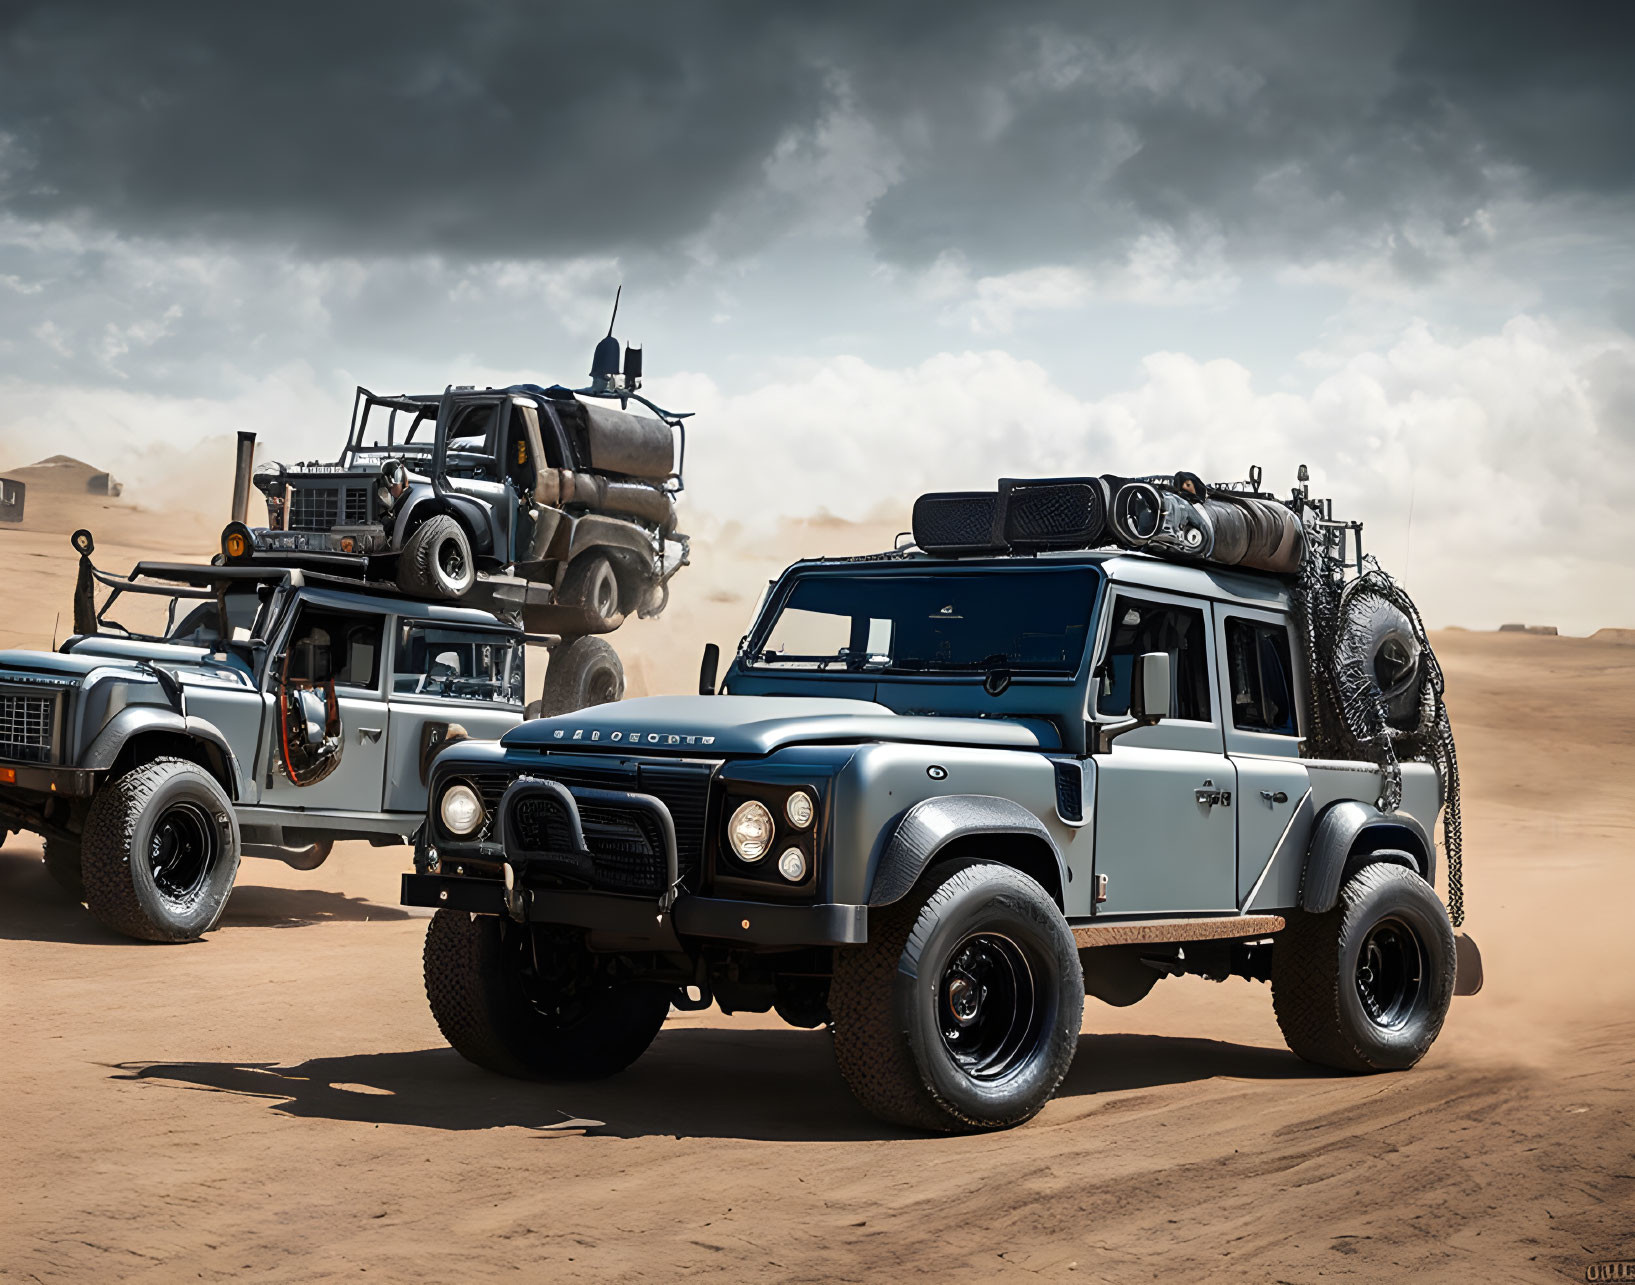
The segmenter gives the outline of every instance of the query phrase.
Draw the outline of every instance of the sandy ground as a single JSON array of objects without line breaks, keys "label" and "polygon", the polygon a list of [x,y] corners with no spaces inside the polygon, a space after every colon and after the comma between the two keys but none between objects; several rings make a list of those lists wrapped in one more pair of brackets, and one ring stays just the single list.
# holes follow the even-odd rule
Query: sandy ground
[{"label": "sandy ground", "polygon": [[[1130,1010],[1089,1003],[1078,1059],[1058,1098],[1029,1127],[996,1136],[926,1139],[880,1126],[853,1104],[835,1072],[825,1036],[754,1017],[676,1016],[633,1070],[599,1085],[541,1086],[507,1081],[471,1068],[442,1044],[420,991],[421,918],[394,905],[406,852],[345,845],[316,873],[247,861],[221,930],[182,948],[133,944],[105,933],[46,879],[36,843],[15,835],[0,852],[0,1019],[4,1026],[0,1280],[459,1279],[871,1279],[906,1277],[1213,1280],[1582,1280],[1593,1262],[1635,1258],[1635,843],[1635,647],[1598,641],[1449,631],[1438,635],[1466,776],[1468,926],[1487,956],[1486,991],[1459,1001],[1433,1053],[1412,1073],[1355,1079],[1314,1070],[1283,1049],[1263,985],[1172,978]],[[758,542],[726,530],[680,582],[671,614],[618,636],[637,691],[690,686],[701,641],[734,644],[765,579],[789,554],[885,544],[891,531],[818,521]],[[63,538],[87,504],[30,493],[30,530],[0,530],[0,646],[48,644],[57,611],[67,620],[72,564]],[[91,501],[107,563],[209,551],[215,527],[201,518],[159,525],[126,503]]]}]

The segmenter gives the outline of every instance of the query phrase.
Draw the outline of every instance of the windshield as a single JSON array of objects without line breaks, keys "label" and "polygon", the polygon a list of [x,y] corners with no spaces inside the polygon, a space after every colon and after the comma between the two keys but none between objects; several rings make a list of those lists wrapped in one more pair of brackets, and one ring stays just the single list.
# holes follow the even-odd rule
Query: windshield
[{"label": "windshield", "polygon": [[[220,617],[216,601],[199,602],[186,611],[167,632],[166,639],[171,642],[213,648],[220,642]],[[254,585],[230,590],[224,595],[231,641],[246,641],[256,636],[255,629],[262,605]],[[172,613],[181,600],[172,599]]]},{"label": "windshield", "polygon": [[439,405],[437,401],[421,402],[405,399],[395,403],[363,399],[359,413],[360,417],[352,441],[352,452],[372,456],[430,454],[434,444],[435,424]]},{"label": "windshield", "polygon": [[1087,566],[1006,568],[990,570],[940,570],[923,572],[811,572],[797,577],[755,633],[745,658],[748,665],[761,668],[905,673],[1010,671],[1072,676],[1084,652],[1099,573]]},{"label": "windshield", "polygon": [[392,691],[401,694],[419,694],[516,704],[522,701],[523,671],[522,649],[515,637],[492,631],[428,625],[401,622],[393,669]]}]

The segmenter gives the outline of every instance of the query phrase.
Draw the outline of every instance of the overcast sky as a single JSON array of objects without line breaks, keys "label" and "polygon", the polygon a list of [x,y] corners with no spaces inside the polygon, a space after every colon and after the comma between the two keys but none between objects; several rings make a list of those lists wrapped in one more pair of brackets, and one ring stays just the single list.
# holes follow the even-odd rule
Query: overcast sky
[{"label": "overcast sky", "polygon": [[1635,624],[1635,83],[1635,5],[1624,3],[1081,3],[450,3],[230,5],[0,2],[0,463],[69,450],[148,487],[200,440],[249,426],[283,459],[334,454],[356,383],[389,392],[504,380],[580,383],[621,282],[620,337],[645,343],[649,393],[694,411],[687,496],[693,526],[825,509],[857,517],[930,488],[981,485],[999,475],[1188,469],[1225,480],[1258,462],[1281,490],[1305,461],[1438,623]]}]

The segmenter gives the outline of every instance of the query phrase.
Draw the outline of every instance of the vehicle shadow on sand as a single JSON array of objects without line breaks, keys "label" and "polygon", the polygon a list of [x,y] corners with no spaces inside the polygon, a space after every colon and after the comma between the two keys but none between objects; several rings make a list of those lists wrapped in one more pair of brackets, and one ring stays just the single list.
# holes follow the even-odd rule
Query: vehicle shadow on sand
[{"label": "vehicle shadow on sand", "polygon": [[[917,1136],[869,1118],[851,1097],[834,1066],[827,1035],[820,1031],[675,1026],[661,1033],[651,1050],[628,1071],[608,1081],[573,1084],[530,1083],[484,1072],[447,1048],[318,1058],[297,1064],[210,1062],[120,1064],[113,1078],[265,1099],[273,1110],[297,1117],[461,1131],[509,1126],[537,1130],[543,1138],[565,1135],[713,1137],[771,1141],[846,1141]],[[1284,1050],[1189,1038],[1118,1034],[1082,1036],[1075,1064],[1057,1097],[1083,1097],[1223,1077],[1252,1079],[1308,1078],[1322,1074]]]},{"label": "vehicle shadow on sand", "polygon": [[[0,854],[0,940],[33,941],[90,945],[148,946],[105,928],[50,878],[37,849],[7,850]],[[216,932],[237,927],[301,927],[324,922],[396,921],[411,917],[405,910],[318,888],[278,888],[246,883],[235,887]]]}]

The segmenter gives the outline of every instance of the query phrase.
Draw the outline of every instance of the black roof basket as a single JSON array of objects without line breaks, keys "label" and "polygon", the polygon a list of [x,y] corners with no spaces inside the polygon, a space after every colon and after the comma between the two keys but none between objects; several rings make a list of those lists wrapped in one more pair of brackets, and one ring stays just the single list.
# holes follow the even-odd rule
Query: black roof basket
[{"label": "black roof basket", "polygon": [[927,493],[914,504],[912,523],[914,542],[924,552],[945,556],[984,553],[1023,552],[1094,547],[1106,539],[1109,485],[1100,477],[1002,479],[995,491]]}]

